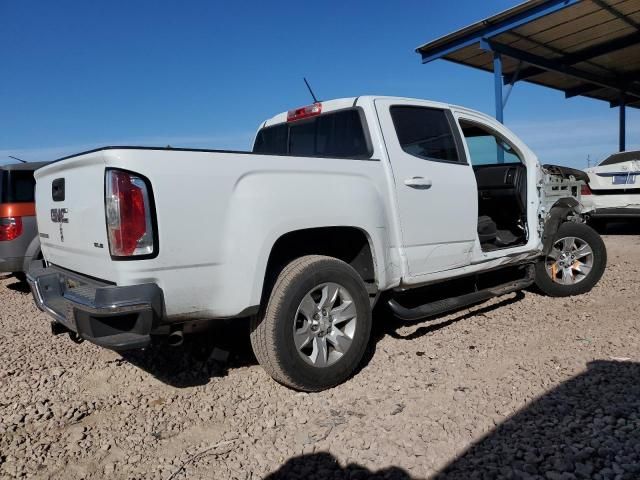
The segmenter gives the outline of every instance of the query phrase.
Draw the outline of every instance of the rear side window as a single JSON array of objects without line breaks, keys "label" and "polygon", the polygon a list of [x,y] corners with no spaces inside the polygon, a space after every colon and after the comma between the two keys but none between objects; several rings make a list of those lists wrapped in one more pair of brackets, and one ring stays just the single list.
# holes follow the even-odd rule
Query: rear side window
[{"label": "rear side window", "polygon": [[311,156],[345,158],[369,158],[371,154],[365,134],[365,130],[359,109],[348,109],[315,117],[310,119],[277,125],[261,129],[257,135],[253,151],[257,153],[304,156]]},{"label": "rear side window", "polygon": [[33,171],[22,171],[0,170],[0,203],[30,203],[34,201],[35,180],[33,176]]},{"label": "rear side window", "polygon": [[439,161],[460,162],[455,140],[445,111],[431,108],[410,106],[393,106],[390,110],[391,115],[399,142],[403,150],[407,153],[423,159]]}]

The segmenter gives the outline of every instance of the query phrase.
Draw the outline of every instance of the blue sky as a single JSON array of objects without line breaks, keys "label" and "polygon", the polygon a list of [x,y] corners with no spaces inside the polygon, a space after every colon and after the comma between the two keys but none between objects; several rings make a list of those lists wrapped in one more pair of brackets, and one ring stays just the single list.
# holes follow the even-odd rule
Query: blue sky
[{"label": "blue sky", "polygon": [[[289,108],[309,103],[310,98],[301,78],[306,75],[320,98],[378,94],[434,99],[459,104],[494,114],[492,75],[442,61],[422,65],[414,48],[425,42],[515,5],[516,1],[438,0],[385,2],[363,1],[288,2],[143,0],[71,1],[0,0],[0,66],[0,164],[9,162],[8,154],[31,160],[46,160],[102,145],[115,144],[163,145],[210,148],[249,149],[257,125],[264,119]],[[587,155],[596,161],[617,149],[617,110],[602,102],[578,98],[564,101],[563,93],[524,83],[515,85],[505,112],[505,122],[545,161],[585,167]],[[627,147],[640,147],[640,111],[628,109]]]}]

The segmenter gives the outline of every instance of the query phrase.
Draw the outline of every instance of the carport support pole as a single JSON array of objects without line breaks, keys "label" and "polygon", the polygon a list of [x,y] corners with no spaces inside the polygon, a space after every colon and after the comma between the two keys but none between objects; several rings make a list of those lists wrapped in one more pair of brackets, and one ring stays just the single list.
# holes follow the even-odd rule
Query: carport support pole
[{"label": "carport support pole", "polygon": [[[496,119],[501,123],[503,123],[503,111],[504,105],[502,88],[503,82],[502,65],[502,61],[500,53],[494,51],[493,56],[494,82],[494,89],[496,113]],[[504,151],[499,144],[497,146],[497,154],[498,156],[497,160],[500,164],[504,163]]]},{"label": "carport support pole", "polygon": [[503,75],[502,70],[502,61],[500,53],[494,51],[493,56],[494,84],[495,105],[496,111],[496,119],[501,123],[503,123],[503,98],[502,87],[503,83],[502,79]]},{"label": "carport support pole", "polygon": [[626,111],[625,97],[624,92],[621,92],[620,98],[619,113],[619,152],[625,151],[626,147]]}]

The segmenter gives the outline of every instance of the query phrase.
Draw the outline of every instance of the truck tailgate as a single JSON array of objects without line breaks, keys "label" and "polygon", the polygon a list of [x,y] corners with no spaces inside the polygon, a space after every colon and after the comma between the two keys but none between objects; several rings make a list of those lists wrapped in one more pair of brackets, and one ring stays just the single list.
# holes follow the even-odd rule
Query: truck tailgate
[{"label": "truck tailgate", "polygon": [[112,272],[104,210],[104,184],[105,166],[102,152],[98,151],[81,155],[54,163],[36,172],[36,207],[38,228],[44,257],[48,262],[79,273],[89,273],[93,276],[106,280],[111,280]]}]

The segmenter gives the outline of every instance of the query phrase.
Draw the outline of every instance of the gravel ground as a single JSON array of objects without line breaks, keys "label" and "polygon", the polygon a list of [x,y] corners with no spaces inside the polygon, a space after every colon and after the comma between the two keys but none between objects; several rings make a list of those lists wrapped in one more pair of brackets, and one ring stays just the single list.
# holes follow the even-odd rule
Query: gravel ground
[{"label": "gravel ground", "polygon": [[[123,356],[85,343],[77,345],[64,336],[50,336],[48,318],[37,310],[24,286],[8,276],[0,280],[0,477],[73,478],[241,479],[264,478],[457,478],[640,479],[640,237],[636,235],[608,235],[609,267],[602,280],[590,294],[570,299],[551,299],[532,292],[505,296],[476,307],[414,326],[403,326],[381,311],[375,315],[376,331],[371,351],[361,371],[345,384],[318,394],[296,393],[271,381],[251,356],[245,322],[222,325],[198,342],[176,349],[156,348]],[[223,349],[231,352],[227,364]],[[220,349],[210,350],[214,341]]]}]

